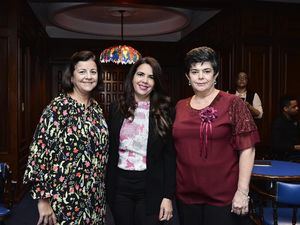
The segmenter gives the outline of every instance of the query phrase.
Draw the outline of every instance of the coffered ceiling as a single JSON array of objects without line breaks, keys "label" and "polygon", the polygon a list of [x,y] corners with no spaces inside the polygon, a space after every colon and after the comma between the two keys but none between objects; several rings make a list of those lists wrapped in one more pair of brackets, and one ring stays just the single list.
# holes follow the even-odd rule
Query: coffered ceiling
[{"label": "coffered ceiling", "polygon": [[[124,40],[157,41],[176,42],[207,21],[214,16],[224,8],[242,1],[226,0],[176,0],[172,1],[166,0],[122,1],[94,1],[90,2],[84,1],[39,1],[28,1],[33,11],[51,38],[93,39],[116,40],[121,40],[121,15],[120,10],[124,11],[123,18],[123,34]],[[293,2],[299,2],[300,0],[287,0]]]}]

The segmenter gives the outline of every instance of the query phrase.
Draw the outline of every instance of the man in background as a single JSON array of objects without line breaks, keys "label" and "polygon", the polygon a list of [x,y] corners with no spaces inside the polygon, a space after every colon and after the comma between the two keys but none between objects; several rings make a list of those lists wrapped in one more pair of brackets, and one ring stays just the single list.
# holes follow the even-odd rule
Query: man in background
[{"label": "man in background", "polygon": [[257,93],[253,91],[249,90],[247,90],[248,80],[248,75],[244,72],[239,72],[236,81],[236,89],[234,90],[229,91],[229,93],[234,94],[244,100],[253,117],[256,119],[258,119],[262,118],[263,112],[262,104],[260,99]]},{"label": "man in background", "polygon": [[276,159],[283,160],[300,160],[300,127],[299,120],[297,120],[297,117],[299,110],[298,102],[296,98],[291,96],[283,96],[280,100],[280,114],[274,121],[272,125],[271,138],[271,144],[272,152]]}]

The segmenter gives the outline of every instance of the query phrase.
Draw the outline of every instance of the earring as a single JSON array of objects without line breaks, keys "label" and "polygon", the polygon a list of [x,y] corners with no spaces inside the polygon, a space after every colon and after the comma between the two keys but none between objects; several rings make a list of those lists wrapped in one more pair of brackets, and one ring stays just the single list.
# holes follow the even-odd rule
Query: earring
[{"label": "earring", "polygon": [[214,85],[218,84],[217,83],[216,79],[214,82]]},{"label": "earring", "polygon": [[189,79],[188,84],[190,87],[191,85],[191,83]]}]

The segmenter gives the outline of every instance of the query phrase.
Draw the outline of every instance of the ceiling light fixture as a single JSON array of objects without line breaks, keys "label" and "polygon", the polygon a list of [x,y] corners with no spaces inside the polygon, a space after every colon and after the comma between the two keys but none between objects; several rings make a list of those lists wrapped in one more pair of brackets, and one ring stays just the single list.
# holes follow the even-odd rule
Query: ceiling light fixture
[{"label": "ceiling light fixture", "polygon": [[[100,62],[103,63],[108,63],[110,62],[118,64],[132,64],[134,63],[141,58],[141,55],[137,50],[130,46],[126,45],[117,45],[108,48],[102,51],[100,55]],[[121,39],[123,43],[123,37],[123,30],[124,16],[125,10],[117,10],[120,14],[121,20]]]}]

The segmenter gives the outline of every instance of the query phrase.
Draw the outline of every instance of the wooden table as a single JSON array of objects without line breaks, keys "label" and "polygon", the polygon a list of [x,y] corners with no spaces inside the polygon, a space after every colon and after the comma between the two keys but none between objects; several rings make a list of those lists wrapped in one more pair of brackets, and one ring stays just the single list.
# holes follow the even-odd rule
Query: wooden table
[{"label": "wooden table", "polygon": [[276,182],[280,181],[283,182],[300,182],[300,163],[291,162],[287,161],[269,160],[256,160],[252,171],[251,182],[250,186],[252,194],[251,201],[251,209],[250,217],[254,222],[262,223],[263,213],[262,209],[265,205],[266,202],[271,203],[276,201]]},{"label": "wooden table", "polygon": [[294,182],[300,181],[300,163],[291,162],[287,161],[269,160],[256,160],[252,171],[252,179],[260,179],[268,181],[296,181]]}]

